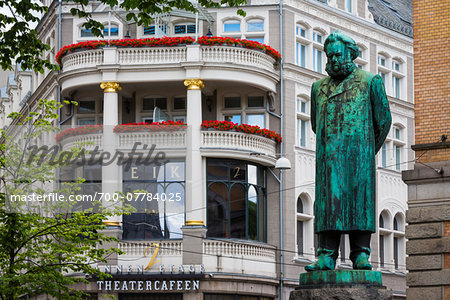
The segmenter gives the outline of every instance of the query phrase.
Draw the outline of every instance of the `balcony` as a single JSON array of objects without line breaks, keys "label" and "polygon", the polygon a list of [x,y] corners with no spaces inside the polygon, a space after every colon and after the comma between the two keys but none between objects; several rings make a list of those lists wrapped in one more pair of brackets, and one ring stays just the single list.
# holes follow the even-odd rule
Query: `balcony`
[{"label": "balcony", "polygon": [[[242,132],[214,130],[210,129],[201,131],[200,151],[203,157],[226,157],[251,161],[269,166],[274,166],[276,159],[276,150],[277,142],[271,138],[259,135]],[[143,131],[115,132],[116,140],[118,150],[126,151],[133,149],[136,142],[141,143],[139,148],[143,145],[155,145],[157,150],[162,150],[170,152],[175,155],[185,156],[187,143],[186,138],[186,128],[182,128],[178,130]],[[80,144],[87,150],[93,150],[97,146],[99,150],[103,149],[103,125],[89,125],[73,129],[69,129],[60,134],[57,138],[63,150],[68,151],[72,148],[76,147]]]},{"label": "balcony", "polygon": [[[61,61],[62,73],[59,78],[64,93],[68,93],[78,87],[100,83],[106,79],[104,74],[113,72],[117,81],[121,84],[143,82],[161,82],[180,81],[190,77],[196,77],[206,81],[237,81],[261,88],[269,91],[276,92],[276,84],[279,79],[279,73],[276,68],[275,50],[250,49],[243,46],[190,44],[186,45],[179,44],[174,46],[158,46],[146,47],[122,46],[112,47],[102,46],[103,48],[94,49],[88,47],[72,49],[60,58],[56,58]],[[198,70],[193,76],[192,69]]]}]

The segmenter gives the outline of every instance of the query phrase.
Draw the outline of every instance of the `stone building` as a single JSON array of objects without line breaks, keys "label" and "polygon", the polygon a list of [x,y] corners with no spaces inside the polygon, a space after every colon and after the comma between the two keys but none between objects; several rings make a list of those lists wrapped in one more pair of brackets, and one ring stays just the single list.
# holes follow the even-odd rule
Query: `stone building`
[{"label": "stone building", "polygon": [[[359,68],[379,74],[384,79],[393,118],[393,127],[377,159],[377,187],[379,227],[373,236],[371,260],[375,269],[382,271],[384,284],[399,298],[405,298],[405,214],[407,207],[407,188],[401,179],[401,171],[411,167],[414,155],[410,148],[414,141],[413,131],[414,111],[411,14],[408,10],[412,2],[400,3],[383,0],[332,0],[328,1],[292,0],[283,1],[251,0],[245,8],[246,18],[237,16],[236,9],[226,8],[203,10],[197,16],[180,11],[155,18],[155,24],[145,27],[126,22],[118,9],[109,14],[108,9],[94,1],[85,7],[105,26],[112,39],[130,38],[137,39],[166,35],[171,37],[211,35],[251,40],[267,44],[280,52],[282,61],[260,50],[224,45],[191,44],[172,47],[104,47],[96,49],[80,49],[64,56],[61,62],[61,72],[36,73],[18,69],[11,76],[1,100],[6,112],[32,109],[39,98],[71,99],[80,102],[79,107],[67,106],[61,111],[61,128],[104,124],[104,132],[63,138],[60,142],[62,149],[68,149],[82,138],[108,150],[132,151],[133,143],[156,144],[156,151],[164,151],[170,161],[160,167],[122,169],[112,165],[101,168],[81,168],[61,173],[68,177],[79,175],[90,178],[85,184],[86,192],[113,192],[119,187],[124,193],[142,187],[157,192],[179,193],[181,201],[174,204],[169,202],[150,208],[158,214],[139,214],[108,220],[109,231],[121,239],[117,246],[126,253],[99,267],[115,275],[112,281],[93,282],[82,288],[96,296],[113,293],[121,299],[137,299],[139,293],[149,299],[286,299],[297,284],[298,276],[315,257],[314,217],[315,139],[310,122],[309,96],[312,83],[326,75],[323,43],[327,35],[337,29],[353,37],[362,51],[356,61]],[[84,21],[70,15],[71,3],[45,2],[50,8],[37,27],[40,37],[52,47],[44,56],[53,60],[62,46],[98,39],[82,26]],[[281,134],[284,141],[279,145],[273,139],[244,132],[201,130],[199,125],[205,120],[225,120],[268,128]],[[161,120],[161,116],[188,123],[187,130],[171,132],[114,133],[112,128],[120,124]],[[338,268],[350,268],[348,238],[343,238]],[[275,165],[279,157],[287,157],[293,167],[280,174]],[[150,261],[148,246],[160,261],[144,272]],[[0,126],[9,125],[3,115]]]},{"label": "stone building", "polygon": [[449,37],[448,31],[449,25],[448,14],[450,10],[450,3],[435,1],[414,2],[414,62],[415,124],[415,145],[411,146],[415,153],[416,161],[413,169],[403,172],[403,179],[408,186],[408,203],[406,235],[408,239],[406,251],[408,272],[407,279],[407,299],[450,299],[450,143],[448,139],[450,135],[450,88],[449,84],[450,60],[448,55]]}]

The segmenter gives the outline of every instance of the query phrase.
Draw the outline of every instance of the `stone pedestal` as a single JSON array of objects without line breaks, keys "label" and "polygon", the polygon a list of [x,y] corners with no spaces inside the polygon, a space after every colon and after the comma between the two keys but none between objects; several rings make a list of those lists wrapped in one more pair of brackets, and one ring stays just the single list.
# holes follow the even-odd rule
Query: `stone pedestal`
[{"label": "stone pedestal", "polygon": [[319,271],[304,273],[300,274],[299,285],[290,295],[290,300],[321,300],[325,299],[342,300],[388,300],[392,299],[392,293],[383,286],[381,280],[381,272],[374,271],[352,270],[337,270],[333,271]]}]

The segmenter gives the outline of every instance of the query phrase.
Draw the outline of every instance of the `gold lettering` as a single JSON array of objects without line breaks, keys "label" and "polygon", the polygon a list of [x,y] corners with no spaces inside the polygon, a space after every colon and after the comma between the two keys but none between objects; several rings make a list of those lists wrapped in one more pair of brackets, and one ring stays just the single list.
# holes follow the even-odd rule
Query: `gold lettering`
[{"label": "gold lettering", "polygon": [[159,244],[155,243],[157,244],[152,243],[151,245],[147,247],[144,251],[144,258],[147,254],[147,253],[151,247],[155,246],[155,250],[148,265],[145,268],[145,270],[147,270],[156,263],[160,261],[161,260],[155,261],[154,261],[156,257],[159,250]]},{"label": "gold lettering", "polygon": [[132,179],[137,179],[139,178],[136,173],[137,171],[137,167],[132,167],[131,170],[132,173],[131,176]]}]

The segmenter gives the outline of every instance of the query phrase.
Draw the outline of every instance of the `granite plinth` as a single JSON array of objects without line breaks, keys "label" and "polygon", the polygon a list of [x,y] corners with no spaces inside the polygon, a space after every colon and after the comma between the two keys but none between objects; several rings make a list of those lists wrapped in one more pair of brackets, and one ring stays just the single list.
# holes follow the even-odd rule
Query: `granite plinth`
[{"label": "granite plinth", "polygon": [[376,271],[354,270],[335,270],[333,271],[317,271],[304,273],[300,274],[299,285],[290,295],[290,300],[322,300],[326,299],[341,300],[392,300],[392,292],[386,289],[382,284],[382,279],[381,272]]}]

